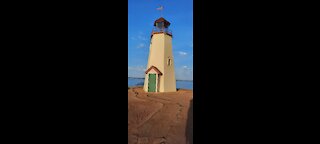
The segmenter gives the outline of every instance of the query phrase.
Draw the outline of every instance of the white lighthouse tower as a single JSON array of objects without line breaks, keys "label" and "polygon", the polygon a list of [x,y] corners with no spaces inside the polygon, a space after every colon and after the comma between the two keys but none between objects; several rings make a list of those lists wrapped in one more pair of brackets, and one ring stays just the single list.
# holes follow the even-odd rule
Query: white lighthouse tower
[{"label": "white lighthouse tower", "polygon": [[170,22],[161,17],[154,22],[154,29],[152,30],[151,37],[150,48],[148,60],[147,69],[145,72],[144,91],[149,92],[176,92],[176,82],[174,68],[174,62],[172,50],[172,34],[168,27],[170,26]]}]

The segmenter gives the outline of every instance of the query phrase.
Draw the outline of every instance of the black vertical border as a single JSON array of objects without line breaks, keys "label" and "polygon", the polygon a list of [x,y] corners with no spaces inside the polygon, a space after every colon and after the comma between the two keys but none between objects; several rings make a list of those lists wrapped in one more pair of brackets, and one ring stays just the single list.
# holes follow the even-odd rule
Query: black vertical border
[{"label": "black vertical border", "polygon": [[128,56],[127,52],[128,18],[128,3],[124,1],[100,2],[44,2],[40,3],[30,2],[13,3],[5,5],[10,8],[7,11],[10,18],[8,28],[11,35],[7,35],[10,39],[11,46],[6,46],[6,54],[10,59],[6,62],[10,67],[7,72],[9,81],[5,84],[10,93],[5,95],[8,115],[3,119],[9,127],[7,134],[16,137],[11,140],[38,141],[55,141],[59,142],[64,141],[80,142],[127,143],[127,76]]},{"label": "black vertical border", "polygon": [[314,114],[315,104],[315,99],[310,92],[316,90],[311,82],[316,78],[314,67],[315,49],[310,45],[314,40],[314,36],[311,36],[315,29],[314,14],[314,9],[310,3],[280,2],[214,2],[194,1],[194,139],[195,143],[203,143],[225,141],[274,141],[280,139],[287,141],[304,141],[315,134],[309,132],[305,139],[306,125],[313,127],[315,120]]}]

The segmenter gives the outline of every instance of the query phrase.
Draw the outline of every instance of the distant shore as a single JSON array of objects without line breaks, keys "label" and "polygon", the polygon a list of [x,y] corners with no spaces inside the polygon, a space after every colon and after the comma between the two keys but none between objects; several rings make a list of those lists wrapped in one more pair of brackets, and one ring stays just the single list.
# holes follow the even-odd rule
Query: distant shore
[{"label": "distant shore", "polygon": [[[136,79],[143,79],[145,78],[133,77],[129,77],[127,78]],[[176,81],[188,81],[192,82],[194,80],[181,80],[177,79]]]},{"label": "distant shore", "polygon": [[[176,83],[176,88],[185,89],[193,90],[191,89],[193,89],[193,81],[183,80],[177,80]],[[145,79],[144,78],[140,78],[128,77],[128,86],[143,86],[145,81]]]},{"label": "distant shore", "polygon": [[[128,86],[128,89],[132,89],[136,88],[143,89],[143,86]],[[193,91],[193,90],[181,88],[177,88],[177,92],[180,91]]]}]

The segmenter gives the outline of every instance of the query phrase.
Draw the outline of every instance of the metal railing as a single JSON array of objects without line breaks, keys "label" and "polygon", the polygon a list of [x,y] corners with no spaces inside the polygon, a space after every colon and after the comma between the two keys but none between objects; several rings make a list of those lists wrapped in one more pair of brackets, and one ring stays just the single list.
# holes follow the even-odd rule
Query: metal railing
[{"label": "metal railing", "polygon": [[161,29],[159,28],[153,28],[151,34],[151,35],[155,33],[163,32],[168,34],[171,35],[172,35],[172,31],[170,29],[166,28]]}]

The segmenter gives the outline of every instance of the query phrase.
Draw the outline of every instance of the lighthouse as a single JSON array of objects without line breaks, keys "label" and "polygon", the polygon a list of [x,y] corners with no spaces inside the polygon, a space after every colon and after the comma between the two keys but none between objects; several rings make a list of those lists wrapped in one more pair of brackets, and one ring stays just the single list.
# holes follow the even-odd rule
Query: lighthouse
[{"label": "lighthouse", "polygon": [[145,72],[144,91],[149,92],[176,92],[176,82],[174,68],[174,60],[172,50],[172,32],[169,30],[170,22],[161,17],[154,22],[154,27],[152,31],[151,36],[150,46],[147,67]]}]

